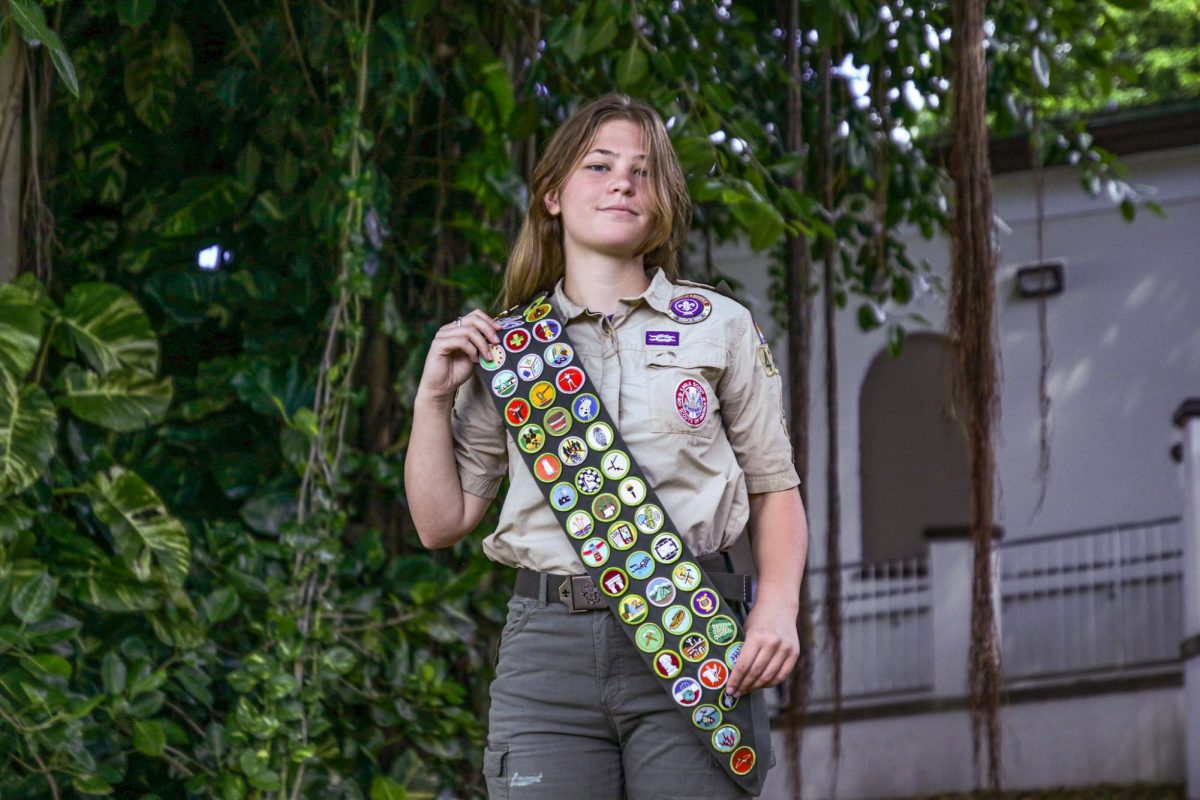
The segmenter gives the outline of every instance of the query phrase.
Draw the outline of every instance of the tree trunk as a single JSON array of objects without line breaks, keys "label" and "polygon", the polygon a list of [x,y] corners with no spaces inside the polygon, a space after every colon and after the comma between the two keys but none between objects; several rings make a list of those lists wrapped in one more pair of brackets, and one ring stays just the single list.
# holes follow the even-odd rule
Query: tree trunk
[{"label": "tree trunk", "polygon": [[20,264],[20,257],[22,154],[22,86],[24,81],[25,45],[15,31],[15,26],[10,24],[8,45],[0,62],[0,282],[9,282],[16,277]]}]

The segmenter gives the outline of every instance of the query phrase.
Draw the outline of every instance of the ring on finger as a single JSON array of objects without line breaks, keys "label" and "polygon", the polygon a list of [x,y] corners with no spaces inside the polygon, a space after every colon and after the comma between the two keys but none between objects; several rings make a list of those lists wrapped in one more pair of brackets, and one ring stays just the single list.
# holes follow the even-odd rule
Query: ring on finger
[{"label": "ring on finger", "polygon": [[456,326],[461,326],[461,323],[462,317],[456,318],[454,324]]}]

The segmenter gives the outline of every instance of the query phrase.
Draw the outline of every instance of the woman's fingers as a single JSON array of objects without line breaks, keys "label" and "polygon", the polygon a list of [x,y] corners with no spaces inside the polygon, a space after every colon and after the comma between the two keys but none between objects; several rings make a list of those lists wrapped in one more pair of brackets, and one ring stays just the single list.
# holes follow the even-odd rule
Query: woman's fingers
[{"label": "woman's fingers", "polygon": [[477,309],[441,327],[435,339],[440,339],[444,352],[448,353],[457,349],[473,359],[487,357],[493,345],[499,344],[499,339],[496,333],[499,324]]}]

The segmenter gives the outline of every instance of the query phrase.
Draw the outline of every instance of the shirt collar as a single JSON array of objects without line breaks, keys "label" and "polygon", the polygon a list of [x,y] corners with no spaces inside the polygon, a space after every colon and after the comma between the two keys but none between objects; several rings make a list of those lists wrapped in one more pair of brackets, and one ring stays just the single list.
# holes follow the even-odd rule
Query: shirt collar
[{"label": "shirt collar", "polygon": [[[636,306],[639,300],[644,301],[660,313],[667,314],[674,292],[674,286],[666,276],[661,267],[654,267],[647,271],[651,279],[650,283],[646,290],[634,298],[622,298],[621,301]],[[587,312],[587,309],[576,304],[567,297],[563,288],[565,280],[565,275],[556,282],[553,293],[555,305],[566,322]]]}]

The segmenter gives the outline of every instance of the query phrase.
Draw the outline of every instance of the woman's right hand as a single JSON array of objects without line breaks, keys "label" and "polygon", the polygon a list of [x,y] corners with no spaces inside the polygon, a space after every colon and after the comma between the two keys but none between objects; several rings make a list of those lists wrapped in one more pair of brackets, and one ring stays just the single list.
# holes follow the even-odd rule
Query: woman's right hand
[{"label": "woman's right hand", "polygon": [[418,393],[440,401],[452,399],[457,388],[469,378],[479,359],[488,355],[492,345],[499,345],[498,331],[500,324],[481,310],[475,309],[457,320],[443,325],[435,335],[424,365]]}]

